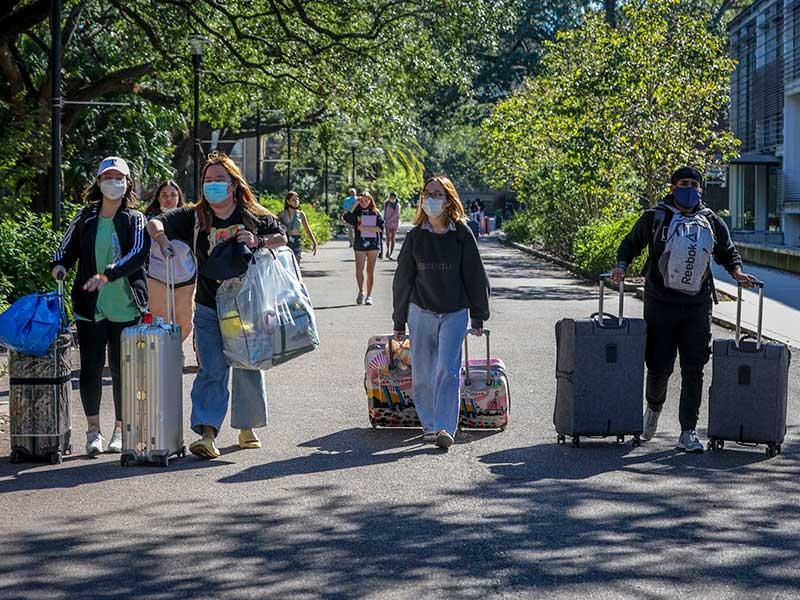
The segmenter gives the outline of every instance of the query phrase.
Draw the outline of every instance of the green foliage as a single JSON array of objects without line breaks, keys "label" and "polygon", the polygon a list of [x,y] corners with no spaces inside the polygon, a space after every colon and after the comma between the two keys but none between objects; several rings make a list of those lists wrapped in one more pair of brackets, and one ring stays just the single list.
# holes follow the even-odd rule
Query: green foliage
[{"label": "green foliage", "polygon": [[[63,232],[53,232],[49,215],[35,214],[26,210],[17,210],[17,214],[12,218],[6,218],[0,221],[0,237],[3,241],[0,247],[0,306],[10,304],[25,295],[35,292],[42,292],[55,289],[56,285],[51,276],[50,262],[53,254],[61,242]],[[65,286],[66,291],[71,289],[75,274],[74,268],[69,274]]]},{"label": "green foliage", "polygon": [[[641,213],[631,213],[617,218],[601,218],[581,227],[575,236],[573,252],[575,262],[581,271],[595,278],[601,273],[611,270],[616,264],[616,255],[621,241],[630,231]],[[642,272],[647,256],[647,250],[627,269],[630,276],[638,276]]]},{"label": "green foliage", "polygon": [[[328,241],[332,238],[335,221],[329,216],[325,214],[322,207],[316,208],[310,204],[306,203],[301,205],[301,209],[306,215],[310,227],[320,245]],[[271,212],[276,215],[283,211],[284,201],[282,198],[267,197],[262,196],[259,202]],[[302,229],[302,245],[304,249],[311,249],[311,241]]]},{"label": "green foliage", "polygon": [[536,233],[530,215],[525,213],[519,213],[509,220],[502,222],[502,229],[508,240],[525,245],[530,245],[536,242]]},{"label": "green foliage", "polygon": [[582,27],[559,33],[554,42],[546,44],[540,75],[528,79],[519,91],[498,105],[483,125],[480,147],[485,151],[485,173],[496,187],[508,184],[517,191],[526,208],[526,222],[540,242],[563,256],[572,257],[574,237],[581,226],[597,220],[625,216],[641,205],[652,205],[665,193],[672,169],[683,164],[693,164],[702,169],[729,159],[737,144],[731,133],[718,125],[728,103],[729,76],[735,64],[725,54],[725,38],[704,28],[709,16],[677,0],[641,1],[624,4],[617,28],[609,27],[601,13],[588,15]]}]

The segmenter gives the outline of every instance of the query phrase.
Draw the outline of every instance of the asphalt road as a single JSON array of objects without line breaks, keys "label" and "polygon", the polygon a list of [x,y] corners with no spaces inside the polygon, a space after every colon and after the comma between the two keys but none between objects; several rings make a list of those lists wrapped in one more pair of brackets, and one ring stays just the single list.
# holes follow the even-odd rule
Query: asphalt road
[{"label": "asphalt road", "polygon": [[[606,598],[797,598],[800,579],[800,368],[796,359],[791,369],[790,428],[782,456],[767,460],[762,448],[738,448],[695,456],[672,450],[677,436],[677,381],[673,383],[658,438],[640,448],[598,440],[578,449],[557,445],[552,423],[554,393],[554,322],[564,316],[584,317],[596,310],[597,292],[558,269],[492,241],[481,244],[493,286],[491,329],[495,355],[507,361],[513,401],[512,425],[504,433],[462,433],[447,454],[421,444],[416,430],[371,430],[367,421],[362,358],[369,335],[390,331],[392,262],[379,261],[374,307],[356,306],[352,253],[337,240],[303,263],[315,305],[322,339],[320,350],[267,373],[271,423],[262,433],[263,450],[238,451],[235,432],[226,426],[221,433],[222,458],[210,462],[188,457],[168,467],[120,467],[116,456],[82,457],[83,414],[75,391],[73,424],[78,453],[60,466],[0,463],[0,598],[392,598],[577,597]],[[192,374],[186,374],[184,399],[188,441],[189,392]],[[628,315],[641,316],[642,303],[628,299]],[[111,424],[110,397],[104,397],[104,424]]]}]

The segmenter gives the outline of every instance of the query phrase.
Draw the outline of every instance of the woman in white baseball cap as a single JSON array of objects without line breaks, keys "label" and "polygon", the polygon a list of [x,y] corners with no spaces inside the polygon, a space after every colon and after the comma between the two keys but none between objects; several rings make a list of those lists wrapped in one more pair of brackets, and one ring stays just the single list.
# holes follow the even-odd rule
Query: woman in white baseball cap
[{"label": "woman in white baseball cap", "polygon": [[62,279],[77,262],[77,274],[71,294],[80,347],[80,394],[87,421],[86,454],[93,455],[104,452],[100,421],[100,405],[102,393],[102,376],[107,349],[115,410],[115,426],[108,447],[108,452],[122,452],[122,419],[120,363],[120,341],[122,330],[137,323],[148,305],[147,284],[144,266],[149,253],[150,237],[145,233],[146,219],[142,213],[134,210],[136,199],[128,165],[122,158],[112,156],[104,159],[98,167],[96,179],[85,193],[87,204],[70,223],[60,246],[53,256],[52,274],[55,279]]}]

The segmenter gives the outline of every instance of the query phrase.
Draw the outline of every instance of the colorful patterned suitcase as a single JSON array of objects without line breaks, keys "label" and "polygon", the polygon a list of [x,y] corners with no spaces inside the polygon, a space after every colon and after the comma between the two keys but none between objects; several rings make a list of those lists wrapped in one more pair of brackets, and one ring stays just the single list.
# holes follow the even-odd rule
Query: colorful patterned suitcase
[{"label": "colorful patterned suitcase", "polygon": [[[370,424],[374,427],[421,427],[413,402],[410,354],[410,345],[406,336],[402,348],[398,347],[396,342],[392,347],[388,343],[393,340],[393,335],[380,335],[370,338],[365,357],[365,388],[368,400],[368,412]],[[390,352],[397,355],[390,358]]]},{"label": "colorful patterned suitcase", "polygon": [[491,358],[490,331],[485,329],[482,333],[486,340],[486,359],[470,359],[468,347],[469,336],[475,334],[474,330],[469,331],[464,342],[464,366],[462,370],[461,401],[462,399],[459,423],[460,429],[495,429],[504,430],[508,424],[511,406],[509,382],[505,365],[501,359]]},{"label": "colorful patterned suitcase", "polygon": [[[410,344],[408,338],[404,336],[402,347],[396,341],[390,348],[389,341],[393,339],[393,335],[381,335],[370,338],[365,358],[365,389],[367,394],[369,420],[372,427],[404,427],[421,428],[413,401]],[[505,367],[502,361],[490,358],[488,333],[484,330],[487,337],[487,359],[465,360],[462,376],[461,401],[459,427],[463,429],[504,429],[508,422],[510,407],[509,385]],[[465,339],[465,358],[468,351]]]}]

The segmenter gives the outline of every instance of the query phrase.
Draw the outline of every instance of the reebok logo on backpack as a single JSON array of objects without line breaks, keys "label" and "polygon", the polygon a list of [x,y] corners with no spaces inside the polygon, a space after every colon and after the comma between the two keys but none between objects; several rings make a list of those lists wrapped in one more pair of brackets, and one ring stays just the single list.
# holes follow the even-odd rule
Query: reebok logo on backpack
[{"label": "reebok logo on backpack", "polygon": [[715,240],[713,230],[708,217],[710,211],[705,209],[692,214],[683,214],[676,208],[666,205],[660,205],[656,212],[657,226],[663,223],[666,210],[672,211],[673,215],[666,234],[664,251],[658,262],[658,268],[663,278],[665,287],[690,295],[696,295],[702,289],[710,266]]}]

